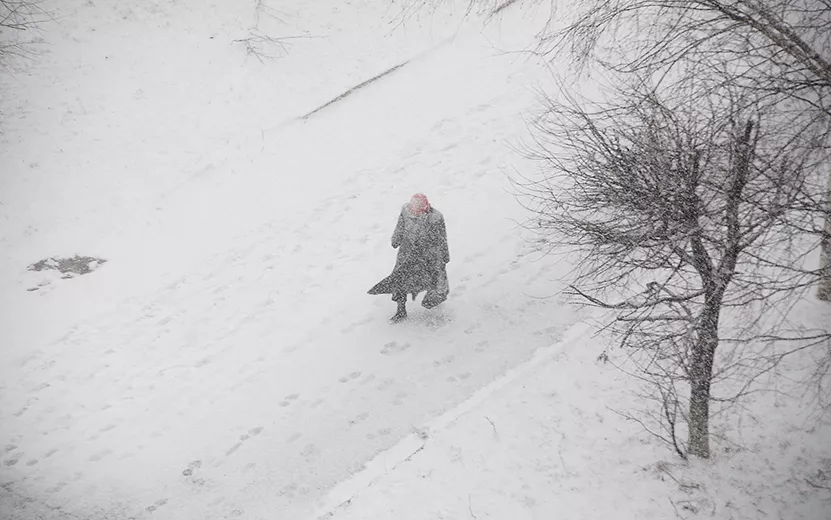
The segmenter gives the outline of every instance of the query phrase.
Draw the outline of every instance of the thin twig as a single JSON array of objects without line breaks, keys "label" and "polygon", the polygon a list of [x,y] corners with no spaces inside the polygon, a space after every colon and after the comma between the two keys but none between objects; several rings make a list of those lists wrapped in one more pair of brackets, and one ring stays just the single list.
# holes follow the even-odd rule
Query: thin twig
[{"label": "thin twig", "polygon": [[493,429],[495,438],[499,441],[499,437],[498,432],[494,423],[491,419],[486,416],[485,417],[485,418],[491,425]]},{"label": "thin twig", "polygon": [[470,493],[468,497],[469,501],[469,512],[471,517],[475,519],[479,518],[474,514],[472,507],[472,500],[471,495]]},{"label": "thin twig", "polygon": [[676,505],[672,500],[673,499],[668,498],[668,499],[672,506],[675,511],[677,517],[683,519],[685,519],[685,517],[681,515]]}]

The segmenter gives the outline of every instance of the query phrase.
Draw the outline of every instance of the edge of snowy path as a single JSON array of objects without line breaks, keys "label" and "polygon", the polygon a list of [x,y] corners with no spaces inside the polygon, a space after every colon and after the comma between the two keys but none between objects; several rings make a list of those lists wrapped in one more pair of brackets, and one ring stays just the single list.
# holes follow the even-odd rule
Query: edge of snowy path
[{"label": "edge of snowy path", "polygon": [[582,337],[589,332],[589,324],[580,322],[572,325],[566,330],[562,339],[554,344],[536,350],[531,359],[511,369],[492,382],[476,391],[472,396],[453,408],[429,421],[420,428],[413,428],[414,431],[391,448],[379,453],[369,460],[360,471],[333,487],[321,501],[311,519],[320,520],[332,517],[337,510],[349,504],[355,497],[382,477],[396,469],[400,465],[425,448],[432,434],[445,429],[462,416],[468,413],[498,391],[533,371],[561,352],[563,347]]}]

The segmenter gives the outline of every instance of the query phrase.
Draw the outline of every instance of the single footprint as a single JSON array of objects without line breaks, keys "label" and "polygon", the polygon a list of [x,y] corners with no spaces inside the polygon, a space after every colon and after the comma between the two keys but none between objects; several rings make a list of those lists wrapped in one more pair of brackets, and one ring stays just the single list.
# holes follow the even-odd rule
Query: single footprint
[{"label": "single footprint", "polygon": [[443,364],[447,364],[451,363],[455,360],[455,356],[453,355],[446,355],[442,360],[438,360],[434,361],[434,366],[438,367],[442,365]]},{"label": "single footprint", "polygon": [[88,460],[94,462],[96,462],[111,454],[113,452],[110,450],[104,450],[90,456]]},{"label": "single footprint", "polygon": [[382,381],[380,385],[378,385],[377,390],[381,391],[385,390],[390,387],[395,383],[395,379],[393,378],[387,378]]},{"label": "single footprint", "polygon": [[311,444],[307,444],[301,452],[301,455],[306,458],[310,458],[315,456],[319,454],[319,450],[315,445],[310,443]]},{"label": "single footprint", "polygon": [[408,392],[401,391],[396,394],[395,399],[392,404],[399,405],[403,404],[403,399],[408,396]]},{"label": "single footprint", "polygon": [[355,379],[361,375],[361,372],[357,371],[351,373],[346,376],[341,377],[339,380],[341,383],[345,383],[349,381],[350,380]]},{"label": "single footprint", "polygon": [[297,344],[290,345],[281,349],[281,352],[286,353],[292,353],[298,350],[303,346],[299,343],[295,343]]},{"label": "single footprint", "polygon": [[369,417],[369,413],[362,413],[357,416],[349,421],[349,424],[352,425],[356,424],[365,420]]},{"label": "single footprint", "polygon": [[365,384],[373,380],[376,376],[373,374],[368,374],[361,379],[360,384]]},{"label": "single footprint", "polygon": [[402,352],[407,349],[411,347],[409,343],[398,344],[400,343],[393,341],[385,344],[380,353],[383,354],[390,354]]},{"label": "single footprint", "polygon": [[476,323],[464,330],[465,335],[466,334],[473,334],[481,325],[477,323]]},{"label": "single footprint", "polygon": [[188,476],[192,475],[193,471],[200,468],[202,464],[202,460],[196,460],[189,463],[188,466],[182,473],[184,476]]},{"label": "single footprint", "polygon": [[51,487],[46,489],[47,494],[48,493],[56,493],[62,490],[67,484],[64,482],[60,482],[54,486]]},{"label": "single footprint", "polygon": [[294,497],[294,493],[298,487],[296,483],[292,483],[287,485],[280,489],[277,493],[278,496],[283,496],[288,495],[290,499]]},{"label": "single footprint", "polygon": [[463,380],[468,379],[472,374],[469,372],[465,372],[461,374],[460,373],[458,377]]},{"label": "single footprint", "polygon": [[286,439],[286,443],[292,443],[298,440],[302,437],[302,433],[295,433]]}]

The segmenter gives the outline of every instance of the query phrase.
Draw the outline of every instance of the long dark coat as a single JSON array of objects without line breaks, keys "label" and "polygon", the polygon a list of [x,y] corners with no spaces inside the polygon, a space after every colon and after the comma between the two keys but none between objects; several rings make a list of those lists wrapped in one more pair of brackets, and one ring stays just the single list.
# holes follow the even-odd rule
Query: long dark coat
[{"label": "long dark coat", "polygon": [[414,298],[419,292],[428,291],[422,303],[427,308],[433,307],[444,301],[449,293],[446,270],[446,265],[450,260],[444,216],[437,210],[431,207],[425,215],[418,217],[412,215],[407,205],[403,205],[391,242],[392,248],[398,248],[396,263],[391,274],[373,287],[367,292],[372,295],[385,294],[392,294],[394,300],[406,298],[407,293]]}]

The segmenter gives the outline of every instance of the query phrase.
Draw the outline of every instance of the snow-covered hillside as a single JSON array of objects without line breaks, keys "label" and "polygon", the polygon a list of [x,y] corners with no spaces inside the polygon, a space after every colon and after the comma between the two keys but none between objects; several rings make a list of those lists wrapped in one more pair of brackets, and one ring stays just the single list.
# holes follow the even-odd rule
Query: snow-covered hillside
[{"label": "snow-covered hillside", "polygon": [[[291,41],[286,57],[261,63],[231,41],[247,36],[255,8],[227,2],[205,10],[200,3],[61,3],[56,21],[44,27],[41,57],[4,82],[5,146],[4,162],[2,432],[4,478],[18,491],[78,515],[119,510],[133,514],[164,500],[156,514],[169,518],[206,518],[238,509],[296,519],[325,490],[425,420],[463,400],[471,392],[556,339],[575,316],[548,296],[556,292],[556,267],[538,261],[516,227],[524,215],[509,192],[505,171],[522,166],[508,145],[526,132],[523,118],[533,106],[535,83],[546,74],[535,60],[502,51],[520,48],[533,35],[534,19],[520,9],[482,34],[475,24],[438,12],[394,28],[396,11],[381,1],[338,6],[323,2],[297,2],[279,7],[286,24],[270,21],[275,34],[309,36]],[[394,328],[385,321],[395,308],[387,297],[369,297],[365,291],[391,269],[395,255],[388,242],[400,205],[415,191],[425,192],[448,219],[452,299],[439,311],[414,310],[411,322]],[[27,273],[26,266],[47,256],[79,253],[108,261],[92,274],[38,286],[47,272]],[[408,65],[304,120],[297,118],[363,81],[409,59]]]},{"label": "snow-covered hillside", "polygon": [[[302,519],[320,510],[330,493],[379,453],[409,440],[420,428],[570,332],[574,346],[578,312],[556,297],[568,265],[540,256],[517,225],[527,216],[511,194],[506,174],[534,169],[510,147],[527,137],[526,119],[537,107],[536,89],[548,81],[550,71],[525,49],[550,13],[517,2],[486,23],[461,0],[402,19],[399,3],[384,0],[249,2],[63,0],[45,3],[56,19],[43,25],[35,59],[0,77],[2,125],[0,165],[0,310],[0,512],[13,518]],[[388,297],[368,297],[366,290],[390,271],[396,255],[389,242],[398,211],[414,192],[424,192],[448,220],[450,300],[431,312],[410,301],[411,320],[394,326],[386,321],[396,308]],[[614,383],[598,384],[592,349],[557,374],[559,384],[584,389],[584,398],[600,404]],[[56,271],[27,271],[27,266],[48,257],[77,254],[106,260],[91,273],[63,280]],[[287,38],[279,44],[248,42],[274,58],[260,60],[240,41],[263,34]],[[310,116],[302,117],[370,78],[403,63],[402,67]],[[560,419],[599,432],[602,427],[576,415]],[[390,517],[372,501],[375,517]],[[585,512],[597,495],[586,495]]]}]

